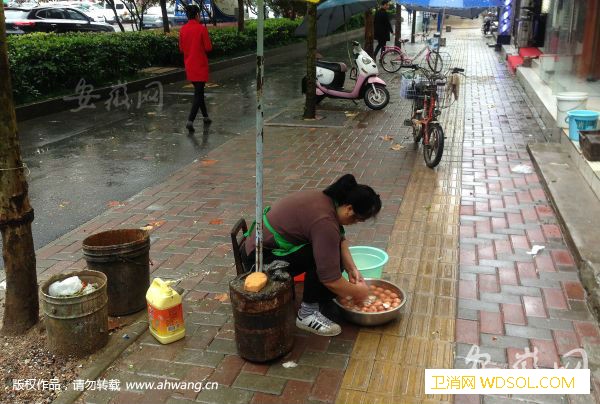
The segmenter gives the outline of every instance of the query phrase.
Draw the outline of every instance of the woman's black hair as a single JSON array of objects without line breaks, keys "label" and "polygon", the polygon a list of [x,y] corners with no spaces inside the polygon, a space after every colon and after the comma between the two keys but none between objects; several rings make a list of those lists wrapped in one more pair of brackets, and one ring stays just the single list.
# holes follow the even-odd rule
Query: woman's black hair
[{"label": "woman's black hair", "polygon": [[193,5],[187,5],[185,9],[186,15],[188,19],[188,20],[192,20],[196,18],[200,11],[199,7],[197,5],[191,4]]},{"label": "woman's black hair", "polygon": [[382,206],[380,196],[369,186],[357,183],[355,177],[351,174],[345,174],[323,191],[328,196],[334,200],[339,205],[351,205],[353,210],[361,219],[365,220],[377,215]]}]

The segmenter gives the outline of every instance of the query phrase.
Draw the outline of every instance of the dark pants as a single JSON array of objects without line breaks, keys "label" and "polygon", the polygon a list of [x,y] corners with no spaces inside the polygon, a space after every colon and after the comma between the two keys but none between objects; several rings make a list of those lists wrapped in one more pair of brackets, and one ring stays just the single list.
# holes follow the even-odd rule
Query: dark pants
[{"label": "dark pants", "polygon": [[383,51],[383,50],[386,45],[387,41],[383,40],[378,40],[378,43],[376,48],[374,52],[374,59],[378,58],[377,57],[377,55],[380,50]]},{"label": "dark pants", "polygon": [[[320,282],[316,272],[316,266],[311,245],[306,245],[294,253],[281,257],[274,256],[269,250],[265,249],[263,253],[263,260],[264,264],[268,264],[275,260],[279,260],[287,262],[290,264],[287,270],[292,277],[299,275],[305,272],[304,289],[302,301],[306,303],[322,303],[332,300],[336,295]],[[255,262],[255,254],[254,251],[248,256],[242,255],[243,259],[245,260],[246,268],[251,268]]]},{"label": "dark pants", "polygon": [[208,117],[207,109],[205,104],[204,93],[205,82],[191,82],[194,86],[194,99],[190,113],[187,121],[193,122],[195,120],[198,110],[200,109],[202,113],[203,117]]}]

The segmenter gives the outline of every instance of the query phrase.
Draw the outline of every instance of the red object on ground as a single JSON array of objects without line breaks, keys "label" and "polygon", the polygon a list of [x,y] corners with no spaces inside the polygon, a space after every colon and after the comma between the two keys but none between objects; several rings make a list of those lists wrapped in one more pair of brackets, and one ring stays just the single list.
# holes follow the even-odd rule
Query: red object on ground
[{"label": "red object on ground", "polygon": [[303,273],[294,277],[294,281],[297,283],[302,282],[304,282],[305,278],[305,273]]},{"label": "red object on ground", "polygon": [[528,57],[535,58],[539,57],[542,53],[538,48],[532,47],[528,47],[530,48],[520,48],[519,51],[519,55],[522,57]]},{"label": "red object on ground", "polygon": [[527,48],[519,48],[519,55],[512,55],[507,57],[507,65],[510,71],[514,74],[517,67],[522,65],[525,57],[532,58],[538,58],[542,53],[538,48],[532,47]]},{"label": "red object on ground", "polygon": [[507,56],[507,65],[509,69],[513,74],[516,72],[516,68],[521,65],[523,64],[523,57],[515,55],[511,56]]}]

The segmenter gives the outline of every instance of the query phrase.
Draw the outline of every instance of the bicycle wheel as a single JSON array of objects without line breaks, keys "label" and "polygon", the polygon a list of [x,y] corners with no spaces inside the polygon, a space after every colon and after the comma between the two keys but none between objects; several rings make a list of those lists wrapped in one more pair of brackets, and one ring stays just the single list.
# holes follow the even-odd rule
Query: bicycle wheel
[{"label": "bicycle wheel", "polygon": [[438,52],[434,50],[431,50],[431,51],[427,58],[427,63],[432,72],[437,73],[441,72],[443,68],[443,62],[442,58]]},{"label": "bicycle wheel", "polygon": [[383,52],[380,58],[380,63],[382,67],[386,72],[391,73],[395,73],[401,68],[403,63],[403,59],[402,54],[398,51],[394,49]]},{"label": "bicycle wheel", "polygon": [[424,160],[429,168],[433,168],[438,165],[441,160],[443,152],[444,144],[444,134],[442,129],[439,124],[434,123],[429,125],[428,129],[429,135],[429,141],[427,145],[423,145]]}]

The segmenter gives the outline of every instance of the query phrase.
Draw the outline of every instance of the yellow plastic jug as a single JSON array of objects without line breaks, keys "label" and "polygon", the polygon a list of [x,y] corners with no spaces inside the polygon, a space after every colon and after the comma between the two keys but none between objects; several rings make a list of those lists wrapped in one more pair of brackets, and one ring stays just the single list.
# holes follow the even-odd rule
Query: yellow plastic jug
[{"label": "yellow plastic jug", "polygon": [[159,278],[155,278],[147,291],[146,296],[148,310],[149,326],[149,330],[154,337],[162,344],[167,344],[179,340],[185,336],[185,326],[183,316],[182,297],[170,286],[171,282],[166,282]]}]

